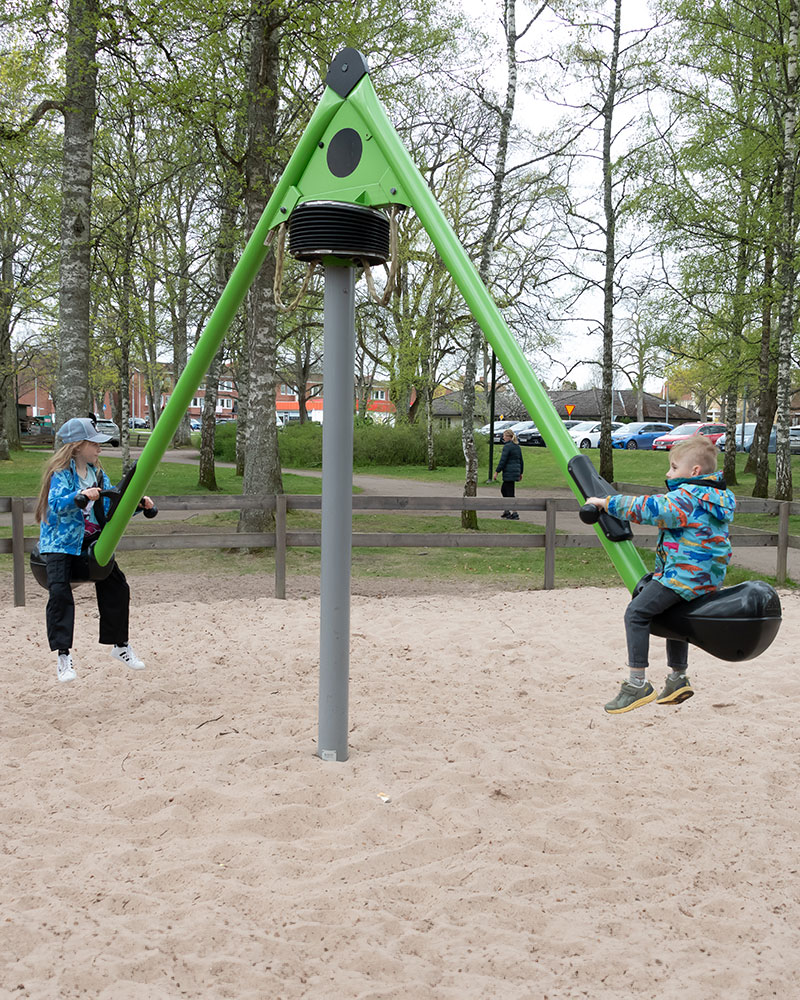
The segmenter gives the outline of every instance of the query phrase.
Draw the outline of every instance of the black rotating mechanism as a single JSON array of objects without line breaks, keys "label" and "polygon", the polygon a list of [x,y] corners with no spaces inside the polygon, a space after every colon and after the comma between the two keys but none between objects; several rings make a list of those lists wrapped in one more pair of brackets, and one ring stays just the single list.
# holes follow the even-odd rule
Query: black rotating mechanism
[{"label": "black rotating mechanism", "polygon": [[384,264],[390,258],[390,224],[386,215],[379,210],[351,204],[327,201],[301,203],[293,210],[289,220],[289,251],[297,259],[310,261],[333,257],[345,260],[365,261],[370,265]]}]

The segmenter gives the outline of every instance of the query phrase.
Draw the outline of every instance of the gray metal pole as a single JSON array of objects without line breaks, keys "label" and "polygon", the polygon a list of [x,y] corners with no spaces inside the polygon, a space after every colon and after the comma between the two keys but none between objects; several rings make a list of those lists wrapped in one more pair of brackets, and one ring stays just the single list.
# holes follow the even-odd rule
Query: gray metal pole
[{"label": "gray metal pole", "polygon": [[353,406],[354,380],[354,269],[350,267],[326,266],[324,300],[324,390],[320,639],[320,660],[318,754],[325,761],[344,761],[348,759],[348,729],[352,504]]}]

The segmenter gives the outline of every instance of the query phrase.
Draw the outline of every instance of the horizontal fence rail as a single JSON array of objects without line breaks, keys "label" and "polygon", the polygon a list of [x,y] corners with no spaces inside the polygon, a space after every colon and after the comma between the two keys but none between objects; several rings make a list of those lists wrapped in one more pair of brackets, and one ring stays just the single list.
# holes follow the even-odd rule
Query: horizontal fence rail
[{"label": "horizontal fence rail", "polygon": [[[352,532],[352,547],[545,548],[544,589],[555,587],[555,550],[559,548],[596,548],[602,544],[595,533],[557,532],[556,522],[557,512],[576,513],[576,502],[573,498],[368,496],[352,496],[353,511],[439,513],[469,510],[492,512],[507,509],[545,513],[544,533],[461,532],[457,533],[391,532]],[[288,547],[320,547],[321,530],[287,530],[287,512],[292,510],[321,511],[322,498],[318,495],[249,495],[167,496],[153,498],[160,510],[211,512],[260,509],[275,515],[275,530],[266,532],[221,531],[158,533],[148,531],[147,535],[124,535],[118,544],[117,551],[148,551],[221,548],[230,549],[274,548],[275,552],[275,597],[285,599],[286,553]],[[751,498],[737,499],[737,511],[745,513],[766,513],[778,518],[776,533],[733,525],[730,534],[734,547],[773,547],[777,549],[776,576],[779,586],[786,582],[788,549],[800,549],[800,537],[788,535],[789,515],[800,515],[800,503]],[[24,536],[24,515],[34,513],[38,498],[0,497],[0,514],[11,512],[12,538],[0,538],[0,553],[12,553],[14,606],[25,605],[25,555],[34,549],[39,539]],[[615,484],[622,493],[641,495],[661,491],[636,484]],[[641,548],[654,548],[656,533],[637,536],[634,543]]]}]

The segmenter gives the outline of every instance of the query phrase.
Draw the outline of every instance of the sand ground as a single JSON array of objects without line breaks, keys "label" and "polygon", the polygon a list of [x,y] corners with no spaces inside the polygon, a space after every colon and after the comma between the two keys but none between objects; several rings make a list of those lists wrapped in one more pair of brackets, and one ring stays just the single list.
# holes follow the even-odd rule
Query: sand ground
[{"label": "sand ground", "polygon": [[[576,998],[788,998],[800,994],[800,858],[797,731],[800,702],[798,594],[783,591],[784,624],[772,647],[755,662],[730,665],[693,651],[690,674],[698,694],[677,709],[652,705],[616,718],[601,711],[621,681],[623,588],[516,593],[379,584],[352,598],[349,761],[330,763],[316,757],[319,597],[295,578],[286,602],[271,598],[272,577],[249,578],[246,595],[231,581],[169,574],[148,580],[132,578],[134,642],[148,669],[129,672],[98,646],[93,590],[78,588],[75,655],[78,681],[59,686],[44,634],[44,591],[30,587],[28,607],[12,609],[9,581],[1,585],[2,799],[0,806],[0,997],[117,1000],[190,998],[253,1000],[572,1000]],[[663,641],[653,640],[653,680],[663,677]]]}]

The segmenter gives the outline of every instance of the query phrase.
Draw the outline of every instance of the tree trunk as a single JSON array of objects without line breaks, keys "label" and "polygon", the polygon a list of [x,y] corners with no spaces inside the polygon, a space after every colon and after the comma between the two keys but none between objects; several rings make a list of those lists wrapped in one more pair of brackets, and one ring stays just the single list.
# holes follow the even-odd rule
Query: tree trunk
[{"label": "tree trunk", "polygon": [[[177,225],[179,230],[180,247],[178,255],[177,298],[174,309],[172,326],[173,340],[173,388],[182,375],[188,360],[188,336],[189,317],[188,301],[190,277],[188,272],[189,268],[188,236],[189,222],[189,211],[185,217],[180,212]],[[187,447],[190,443],[190,430],[188,415],[184,413],[173,437],[173,447]]]},{"label": "tree trunk", "polygon": [[[768,440],[777,404],[776,387],[773,375],[772,354],[772,293],[774,261],[773,256],[773,247],[771,243],[765,249],[763,297],[761,337],[759,356],[758,395],[758,430]],[[768,497],[769,470],[768,447],[764,447],[755,454],[755,481],[753,489],[753,497]],[[749,471],[749,461],[745,471]]]},{"label": "tree trunk", "polygon": [[[215,459],[214,455],[216,430],[215,415],[220,373],[224,354],[224,341],[213,359],[206,374],[204,399],[201,422],[201,438],[198,485],[213,491],[218,489],[215,472]],[[223,183],[221,193],[221,206],[220,226],[216,252],[216,282],[219,296],[224,291],[234,267],[234,232],[236,211],[227,186]]]},{"label": "tree trunk", "polygon": [[145,369],[145,383],[148,400],[148,410],[150,427],[154,428],[160,414],[160,402],[162,391],[161,371],[158,360],[158,329],[156,299],[156,279],[152,275],[147,278],[147,301],[148,335],[142,332],[140,338],[140,347]]},{"label": "tree trunk", "polygon": [[[278,446],[275,405],[278,332],[276,307],[273,296],[275,257],[269,254],[250,289],[247,317],[248,383],[247,429],[243,495],[283,492]],[[273,182],[274,160],[272,145],[277,132],[279,51],[280,47],[280,10],[254,0],[252,8],[247,149],[245,159],[245,197],[248,231],[252,232],[265,208]],[[239,522],[240,531],[266,531],[274,521],[274,516],[263,510],[242,511]]]},{"label": "tree trunk", "polygon": [[237,378],[238,402],[236,436],[236,475],[240,477],[244,476],[245,463],[249,422],[249,363],[246,354],[240,363]]},{"label": "tree trunk", "polygon": [[65,64],[64,133],[63,146],[58,340],[59,366],[55,398],[57,427],[71,417],[86,415],[91,405],[89,382],[92,160],[95,121],[97,68],[96,62],[98,9],[96,0],[70,0],[68,19],[68,35]]},{"label": "tree trunk", "polygon": [[[514,112],[517,85],[516,28],[516,0],[504,0],[503,22],[506,45],[507,86],[504,105],[500,115],[499,129],[494,164],[491,207],[488,223],[482,237],[479,273],[484,284],[488,286],[490,265],[499,222],[505,184],[509,135]],[[477,496],[478,460],[474,437],[475,389],[477,366],[483,343],[483,334],[478,324],[473,322],[465,366],[462,393],[462,447],[465,459],[465,472],[464,497]],[[461,515],[462,528],[478,529],[477,512],[464,510]]]},{"label": "tree trunk", "polygon": [[602,152],[603,180],[603,197],[605,228],[605,267],[603,291],[603,338],[601,404],[600,475],[609,482],[614,482],[613,463],[613,450],[611,440],[611,424],[613,377],[613,347],[614,285],[616,266],[616,213],[613,201],[613,168],[611,156],[613,115],[615,109],[621,26],[621,0],[616,0],[615,9],[612,49],[609,68],[608,87],[603,113],[604,122]]},{"label": "tree trunk", "polygon": [[15,368],[11,342],[11,323],[13,276],[13,249],[11,241],[4,238],[0,240],[0,461],[10,460],[10,448],[9,433],[12,427],[18,424]]},{"label": "tree trunk", "polygon": [[205,379],[205,390],[201,420],[201,437],[198,485],[215,492],[218,488],[215,472],[215,463],[214,456],[216,427],[215,416],[222,359],[224,355],[224,349],[222,345],[215,355],[207,371]]},{"label": "tree trunk", "polygon": [[796,133],[797,121],[798,44],[800,31],[800,0],[790,0],[787,45],[787,88],[784,121],[782,211],[779,271],[781,290],[779,317],[777,391],[777,441],[775,498],[781,500],[793,500],[792,475],[789,447],[789,427],[791,396],[791,370],[794,317],[794,292],[796,281],[796,245],[794,211],[796,186],[797,137]]}]

